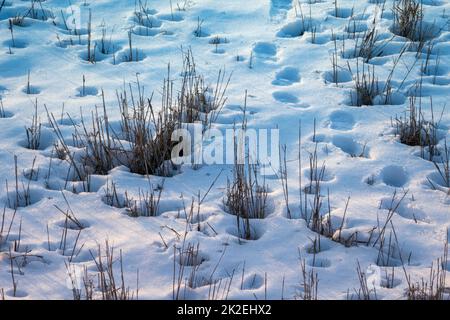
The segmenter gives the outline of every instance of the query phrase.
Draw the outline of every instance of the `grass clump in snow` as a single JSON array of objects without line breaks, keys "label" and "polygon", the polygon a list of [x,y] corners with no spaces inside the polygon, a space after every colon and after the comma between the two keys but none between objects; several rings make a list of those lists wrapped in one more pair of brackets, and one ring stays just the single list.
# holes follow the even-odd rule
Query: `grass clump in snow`
[{"label": "grass clump in snow", "polygon": [[394,3],[393,9],[394,17],[394,32],[398,35],[409,39],[413,41],[419,40],[417,38],[423,36],[422,30],[423,12],[423,7],[422,3],[414,0],[401,0]]},{"label": "grass clump in snow", "polygon": [[408,300],[444,300],[448,294],[448,289],[446,286],[446,274],[448,266],[448,239],[445,241],[443,257],[438,258],[436,262],[433,262],[430,271],[429,278],[423,278],[419,281],[413,283],[410,276],[406,275],[408,286],[406,290],[406,296]]},{"label": "grass clump in snow", "polygon": [[159,214],[158,210],[162,192],[162,187],[157,191],[150,187],[151,191],[149,192],[139,191],[139,195],[137,199],[127,200],[127,210],[128,214],[132,217],[153,217]]},{"label": "grass clump in snow", "polygon": [[[59,143],[76,173],[81,181],[88,174],[106,174],[116,166],[125,165],[129,167],[131,172],[141,174],[154,174],[164,176],[172,175],[173,167],[170,163],[172,143],[171,139],[172,133],[179,125],[169,107],[163,103],[162,111],[156,113],[153,107],[152,100],[143,96],[143,89],[138,82],[138,97],[134,96],[130,87],[132,106],[129,105],[126,90],[118,95],[119,106],[121,117],[121,134],[114,131],[111,126],[103,92],[103,105],[101,109],[97,108],[91,114],[92,122],[90,127],[82,115],[81,130],[75,127],[74,139],[78,148],[82,150],[82,157],[76,156],[68,146],[53,115],[49,113],[49,121],[58,138]],[[165,87],[163,96],[167,96],[167,87]]]},{"label": "grass clump in snow", "polygon": [[424,21],[424,11],[422,1],[410,0],[401,0],[396,2],[395,1],[393,7],[394,19],[393,32],[400,36],[416,42],[423,43],[433,36],[433,26],[428,26]]},{"label": "grass clump in snow", "polygon": [[351,94],[351,106],[370,106],[376,104],[375,99],[381,95],[384,90],[379,86],[381,86],[376,77],[375,72],[375,68],[373,65],[372,68],[363,63],[362,69],[359,68],[359,64],[357,64],[356,75],[354,85],[354,90]]},{"label": "grass clump in snow", "polygon": [[301,291],[297,294],[295,298],[298,298],[304,300],[318,300],[318,282],[319,284],[318,274],[313,267],[308,272],[306,265],[306,260],[301,258],[300,262],[302,282],[300,283]]},{"label": "grass clump in snow", "polygon": [[182,125],[179,123],[175,113],[172,108],[172,85],[169,77],[164,81],[163,90],[163,97],[160,112],[156,113],[151,98],[145,98],[143,94],[143,89],[138,82],[138,96],[134,98],[131,88],[131,106],[125,91],[118,96],[119,105],[121,116],[121,129],[126,141],[126,148],[121,147],[122,151],[121,153],[125,160],[125,164],[130,168],[131,172],[141,174],[154,174],[162,176],[169,176],[173,174],[175,168],[171,161],[171,152],[173,144],[172,140],[172,133]]},{"label": "grass clump in snow", "polygon": [[415,0],[401,0],[393,3],[393,11],[394,21],[392,29],[391,29],[394,34],[406,38],[415,43],[418,53],[420,52],[427,42],[438,36],[441,31],[442,31],[443,27],[439,28],[435,23],[431,24],[425,21],[424,14],[423,2]]},{"label": "grass clump in snow", "polygon": [[409,106],[408,110],[404,117],[396,118],[395,121],[396,133],[399,137],[401,143],[411,146],[421,146],[421,154],[424,159],[428,153],[428,160],[433,161],[434,157],[439,155],[439,151],[437,147],[438,140],[437,133],[438,122],[434,121],[434,115],[433,108],[431,108],[431,114],[432,112],[431,120],[426,120],[422,111],[421,105],[417,106],[415,97],[410,97]]},{"label": "grass clump in snow", "polygon": [[[66,267],[72,286],[72,291],[74,300],[131,300],[139,298],[139,272],[137,273],[136,290],[134,291],[126,284],[124,274],[124,264],[121,249],[117,259],[114,254],[114,249],[107,240],[104,249],[99,245],[96,255],[91,251],[92,259],[97,269],[97,274],[93,275],[89,275],[87,267],[84,268],[84,273],[79,280],[72,265],[66,263]],[[80,281],[83,286],[78,286]]]},{"label": "grass clump in snow", "polygon": [[428,181],[433,189],[438,189],[438,185],[448,189],[446,193],[450,194],[450,151],[447,145],[447,141],[445,141],[443,150],[440,153],[442,164],[437,161],[433,161],[437,174],[437,178],[433,179],[428,178]]},{"label": "grass clump in snow", "polygon": [[49,121],[57,136],[61,146],[69,161],[81,180],[88,174],[106,174],[112,169],[120,165],[125,165],[134,173],[147,175],[172,176],[178,168],[172,162],[172,147],[176,144],[172,140],[173,133],[187,123],[203,122],[204,129],[214,121],[227,100],[225,95],[230,79],[225,80],[225,72],[219,71],[215,87],[209,87],[205,85],[204,77],[197,73],[195,63],[190,50],[184,54],[182,77],[179,94],[175,98],[174,89],[174,82],[171,78],[169,66],[167,78],[163,82],[162,98],[160,108],[154,107],[152,96],[146,97],[143,87],[137,77],[137,89],[131,88],[117,93],[118,108],[120,113],[120,130],[114,130],[109,121],[110,116],[106,106],[104,94],[102,91],[103,105],[91,113],[91,123],[86,122],[82,114],[81,130],[75,126],[74,140],[78,148],[82,149],[83,157],[75,156],[68,146],[53,115],[49,114]]},{"label": "grass clump in snow", "polygon": [[[224,199],[224,203],[229,213],[237,216],[237,227],[239,236],[247,240],[254,239],[252,232],[250,219],[264,219],[267,215],[267,207],[268,191],[266,186],[258,181],[258,166],[251,163],[251,159],[245,160],[242,153],[242,141],[236,141],[242,138],[238,132],[234,140],[234,154],[233,179],[228,181],[226,195]],[[245,118],[241,129],[246,127]]]},{"label": "grass clump in snow", "polygon": [[362,300],[377,300],[377,297],[375,285],[373,285],[373,288],[370,288],[366,273],[362,271],[361,266],[359,261],[357,261],[357,267],[356,271],[358,278],[358,279],[360,286],[357,290],[355,288],[355,294],[351,294],[351,296],[349,292],[347,294],[347,300],[351,300],[355,299]]},{"label": "grass clump in snow", "polygon": [[234,166],[233,181],[229,181],[227,189],[226,205],[230,213],[235,215],[239,218],[250,219],[262,219],[266,217],[267,190],[265,186],[259,183],[257,176],[257,167],[252,165],[247,166],[238,164]]},{"label": "grass clump in snow", "polygon": [[[6,189],[7,197],[6,202],[8,207],[15,210],[21,207],[25,207],[31,205],[33,201],[31,191],[30,189],[31,179],[26,184],[19,180],[18,162],[17,164],[18,159],[16,155],[14,155],[14,189],[10,191],[8,179],[6,182]],[[35,158],[33,162],[33,168],[30,170],[34,171]]]},{"label": "grass clump in snow", "polygon": [[206,85],[204,76],[198,73],[192,51],[190,49],[183,53],[183,66],[180,92],[178,96],[176,108],[179,119],[178,121],[184,123],[190,123],[201,122],[207,127],[218,118],[217,117],[227,101],[226,92],[231,79],[231,74],[227,79],[225,70],[219,70],[215,86],[210,87]]},{"label": "grass clump in snow", "polygon": [[37,98],[36,101],[34,105],[35,107],[35,111],[33,116],[32,121],[30,126],[25,128],[27,137],[27,142],[26,147],[29,149],[33,150],[37,150],[40,148],[41,142],[41,123],[37,113]]},{"label": "grass clump in snow", "polygon": [[237,228],[239,237],[248,240],[255,239],[256,236],[251,226],[251,219],[264,219],[267,215],[267,202],[268,194],[267,187],[259,182],[257,176],[257,166],[253,165],[238,164],[236,163],[233,170],[233,180],[228,182],[225,200],[224,201],[226,207],[229,213],[236,216]]}]

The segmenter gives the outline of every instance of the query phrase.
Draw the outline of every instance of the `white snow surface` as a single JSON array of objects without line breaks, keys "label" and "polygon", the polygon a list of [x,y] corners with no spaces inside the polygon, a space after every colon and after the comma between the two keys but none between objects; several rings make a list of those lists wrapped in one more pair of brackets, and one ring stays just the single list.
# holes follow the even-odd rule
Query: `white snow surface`
[{"label": "white snow surface", "polygon": [[[15,186],[14,155],[18,160],[19,184],[30,185],[31,206],[18,207],[7,243],[0,243],[0,289],[4,289],[5,299],[73,299],[66,267],[78,230],[68,230],[69,250],[59,250],[64,216],[56,207],[68,209],[61,191],[69,163],[54,159],[50,169],[50,157],[56,137],[49,124],[44,106],[53,114],[69,114],[76,125],[80,125],[80,108],[87,120],[96,106],[101,106],[103,89],[111,122],[120,120],[115,91],[136,82],[136,73],[149,96],[154,91],[154,100],[159,102],[162,84],[169,62],[174,75],[182,70],[181,48],[191,47],[199,70],[213,85],[219,69],[224,68],[232,77],[227,93],[228,100],[214,126],[223,129],[241,121],[245,90],[248,91],[247,114],[248,128],[279,128],[281,143],[286,145],[289,183],[289,206],[294,219],[288,219],[281,181],[272,176],[266,178],[269,190],[269,215],[265,219],[251,220],[257,240],[240,240],[236,235],[236,217],[226,212],[223,203],[228,179],[232,178],[232,165],[183,166],[178,174],[164,179],[159,216],[132,218],[122,209],[111,207],[102,201],[107,183],[114,180],[120,193],[136,194],[149,188],[147,177],[130,173],[126,167],[117,167],[104,176],[92,176],[92,192],[73,193],[69,187],[63,192],[73,212],[85,227],[80,233],[73,264],[86,267],[91,277],[97,273],[92,257],[106,240],[114,247],[116,259],[122,251],[124,274],[129,290],[136,290],[136,276],[139,269],[139,299],[173,299],[174,246],[180,247],[187,229],[186,241],[199,246],[200,263],[197,272],[212,282],[222,281],[222,286],[231,281],[228,299],[294,299],[302,295],[301,258],[318,276],[318,298],[323,299],[346,299],[360,288],[356,269],[358,261],[368,276],[375,269],[383,277],[394,269],[394,288],[389,288],[381,281],[375,282],[377,299],[404,299],[407,283],[401,262],[393,261],[387,266],[377,266],[378,247],[363,244],[347,246],[321,236],[321,251],[314,256],[309,249],[316,235],[299,216],[298,175],[307,185],[309,153],[316,147],[313,139],[315,122],[319,161],[327,163],[322,192],[329,190],[332,215],[337,218],[343,216],[346,202],[350,198],[343,233],[357,233],[361,238],[385,219],[393,193],[408,192],[392,219],[405,269],[415,281],[428,276],[433,262],[442,255],[450,223],[449,190],[439,178],[434,163],[420,157],[420,148],[400,144],[391,120],[406,113],[415,83],[422,78],[422,112],[429,118],[431,114],[430,95],[434,112],[439,118],[438,138],[441,149],[449,136],[450,114],[444,107],[450,95],[450,33],[449,24],[450,2],[445,0],[424,1],[425,21],[438,26],[431,62],[437,74],[421,70],[423,56],[417,63],[412,49],[404,54],[393,75],[392,105],[350,106],[354,80],[347,72],[347,63],[355,68],[356,58],[339,56],[339,85],[332,83],[333,34],[340,39],[347,37],[352,28],[361,33],[377,19],[380,40],[392,38],[392,1],[387,0],[385,13],[382,18],[376,1],[339,0],[341,17],[334,17],[334,0],[302,2],[302,12],[316,27],[315,42],[309,30],[300,36],[301,24],[296,0],[205,0],[187,1],[185,10],[179,10],[175,1],[160,0],[148,1],[148,12],[155,26],[139,26],[133,18],[135,0],[67,0],[40,1],[48,20],[38,4],[38,17],[27,17],[22,26],[14,26],[15,47],[11,45],[8,19],[27,12],[31,1],[6,0],[0,12],[0,92],[6,115],[0,121],[0,220],[4,208],[6,229],[15,211],[7,205]],[[69,6],[92,10],[93,39],[100,39],[104,24],[117,53],[101,55],[101,60],[94,64],[85,61],[86,36],[70,36],[62,23],[61,12],[67,15]],[[370,60],[380,81],[385,81],[406,38],[395,37],[379,57]],[[40,150],[26,149],[26,128],[32,121],[35,100],[42,125]],[[197,222],[187,223],[183,207],[189,207],[192,199],[205,194],[221,170],[221,174],[202,204]],[[27,254],[26,262],[13,268],[18,291],[14,298],[8,249],[20,238],[20,247],[13,255]],[[121,62],[120,58],[128,48],[128,30],[133,30],[132,39],[142,58],[137,62]],[[182,298],[206,299],[211,286],[199,284],[196,288],[182,288]],[[71,138],[73,127],[65,115],[60,128],[66,137]],[[301,126],[302,171],[298,170],[299,122]],[[39,171],[37,178],[27,179],[34,162]],[[198,19],[202,20],[202,37],[195,37]],[[87,95],[80,95],[83,75],[86,79]],[[150,176],[152,185],[162,184],[163,177]],[[216,45],[209,43],[217,36],[228,41]],[[348,38],[346,48],[351,53],[353,40]],[[31,94],[27,94],[28,71],[30,75]],[[436,189],[430,186],[429,180],[435,181]],[[354,157],[364,150],[364,157]]]}]

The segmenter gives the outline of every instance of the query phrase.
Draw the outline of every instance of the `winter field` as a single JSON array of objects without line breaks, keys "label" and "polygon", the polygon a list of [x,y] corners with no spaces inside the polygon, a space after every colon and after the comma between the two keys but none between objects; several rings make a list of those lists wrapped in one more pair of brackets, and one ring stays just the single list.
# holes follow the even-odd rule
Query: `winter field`
[{"label": "winter field", "polygon": [[212,299],[450,299],[450,279],[446,279],[450,218],[450,113],[447,104],[450,94],[450,1],[444,0],[81,0],[0,0],[0,299]]}]

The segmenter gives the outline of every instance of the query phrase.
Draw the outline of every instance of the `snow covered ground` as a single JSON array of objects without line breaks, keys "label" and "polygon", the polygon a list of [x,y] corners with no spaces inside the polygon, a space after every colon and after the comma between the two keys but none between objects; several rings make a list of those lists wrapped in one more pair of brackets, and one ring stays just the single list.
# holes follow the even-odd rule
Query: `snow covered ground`
[{"label": "snow covered ground", "polygon": [[[445,149],[449,135],[450,113],[444,108],[450,94],[450,2],[446,0],[422,0],[424,17],[414,43],[400,35],[394,24],[393,1],[339,0],[305,1],[283,0],[186,0],[159,1],[111,0],[0,0],[0,191],[0,299],[73,299],[72,285],[93,280],[94,298],[102,298],[97,283],[100,259],[107,265],[106,242],[114,249],[113,268],[119,285],[121,260],[126,287],[140,299],[223,299],[302,299],[318,278],[317,295],[319,299],[365,298],[364,283],[373,299],[406,299],[406,290],[422,278],[429,279],[432,265],[450,271],[450,265],[436,260],[444,255],[450,221],[449,177],[444,175],[449,153]],[[227,100],[212,127],[223,130],[242,124],[245,96],[247,128],[255,129],[279,129],[280,143],[286,146],[288,208],[279,169],[263,178],[268,190],[265,219],[250,219],[251,239],[240,239],[235,217],[224,204],[228,183],[233,181],[233,165],[184,165],[171,177],[147,176],[131,173],[126,166],[117,166],[104,175],[90,175],[90,192],[80,189],[81,182],[67,177],[71,162],[55,157],[54,144],[59,140],[47,114],[54,114],[61,135],[70,142],[75,129],[83,130],[81,114],[89,129],[97,105],[103,117],[102,90],[111,127],[119,128],[120,114],[116,93],[129,85],[137,91],[137,76],[147,98],[153,93],[154,106],[158,109],[169,62],[174,82],[179,83],[183,65],[182,52],[191,47],[197,70],[213,88],[220,69],[232,76],[226,92]],[[125,209],[108,205],[105,196],[113,181],[118,195],[138,199],[141,192],[149,192],[149,183],[162,188],[157,217],[131,217]],[[429,148],[401,143],[396,119],[409,117],[410,100],[414,102],[431,130],[436,151],[430,162]],[[355,84],[369,84],[372,69],[375,75],[371,105],[360,106],[360,97],[355,92]],[[321,187],[317,197],[310,187],[310,158],[315,152],[320,172],[323,161],[326,167],[318,179]],[[308,215],[315,200],[320,201],[321,224],[333,225],[319,236]],[[36,150],[29,148],[27,135],[34,119],[41,124]],[[375,24],[376,30],[371,54],[359,50]],[[92,17],[92,37],[88,36],[89,11]],[[89,41],[96,63],[89,62]],[[302,263],[310,280],[309,286],[302,274]],[[134,55],[130,58],[129,37]],[[320,237],[320,247],[313,244]],[[189,217],[192,202],[194,215]]]}]

